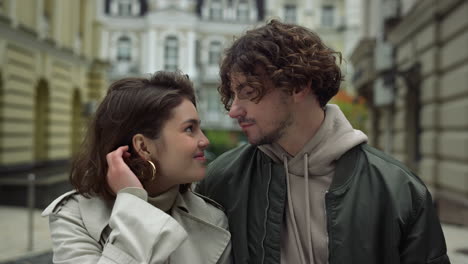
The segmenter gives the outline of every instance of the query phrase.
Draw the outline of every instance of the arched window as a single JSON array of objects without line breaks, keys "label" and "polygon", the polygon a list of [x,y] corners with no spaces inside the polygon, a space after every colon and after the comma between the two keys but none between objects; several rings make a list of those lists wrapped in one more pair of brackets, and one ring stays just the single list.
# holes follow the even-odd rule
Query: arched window
[{"label": "arched window", "polygon": [[221,55],[222,49],[222,47],[221,42],[217,41],[211,41],[209,47],[209,64],[211,65],[215,65],[219,63]]},{"label": "arched window", "polygon": [[164,54],[165,62],[164,69],[168,71],[176,71],[178,68],[178,61],[179,43],[177,37],[174,36],[170,36],[166,38],[165,45],[165,56]]},{"label": "arched window", "polygon": [[82,107],[80,94],[78,90],[79,89],[74,89],[72,99],[72,107],[71,130],[71,150],[72,154],[76,154],[78,152],[80,144],[82,140],[83,125],[82,114]]},{"label": "arched window", "polygon": [[45,81],[41,80],[38,85],[36,89],[35,101],[34,112],[34,158],[37,163],[43,162],[47,160],[49,152],[48,148],[48,140],[49,134],[48,135],[49,118],[49,106],[50,96],[48,84]]},{"label": "arched window", "polygon": [[117,60],[120,61],[130,61],[131,59],[131,41],[129,37],[125,36],[121,36],[118,40],[117,49]]}]

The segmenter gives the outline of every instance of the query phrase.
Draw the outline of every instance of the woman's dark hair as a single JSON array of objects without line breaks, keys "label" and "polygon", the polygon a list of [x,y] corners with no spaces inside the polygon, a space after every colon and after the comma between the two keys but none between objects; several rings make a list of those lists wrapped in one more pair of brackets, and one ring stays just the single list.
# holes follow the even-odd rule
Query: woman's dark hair
[{"label": "woman's dark hair", "polygon": [[246,84],[255,90],[255,96],[251,97],[252,101],[258,102],[268,91],[269,87],[265,87],[263,81],[266,77],[271,80],[274,86],[290,94],[301,89],[310,83],[313,92],[322,107],[337,93],[343,78],[337,59],[341,62],[341,53],[334,51],[326,46],[317,34],[302,26],[285,24],[273,19],[267,25],[247,31],[245,35],[234,41],[231,47],[227,49],[220,68],[221,84],[218,88],[223,105],[228,111],[234,95],[231,89],[231,73],[242,73],[246,78]]},{"label": "woman's dark hair", "polygon": [[[154,139],[158,138],[166,121],[171,118],[173,109],[182,103],[183,99],[189,99],[196,107],[194,88],[187,75],[177,72],[157,72],[149,78],[127,78],[119,80],[111,84],[105,97],[97,109],[91,122],[81,149],[72,164],[70,179],[71,183],[79,193],[87,197],[94,195],[107,199],[111,199],[115,197],[107,183],[106,177],[108,166],[106,159],[106,155],[121,146],[128,145],[131,157],[124,160],[143,183],[151,177],[152,167],[133,150],[132,139],[134,135],[140,133],[149,138]],[[181,191],[185,192],[190,184],[181,185]]]}]

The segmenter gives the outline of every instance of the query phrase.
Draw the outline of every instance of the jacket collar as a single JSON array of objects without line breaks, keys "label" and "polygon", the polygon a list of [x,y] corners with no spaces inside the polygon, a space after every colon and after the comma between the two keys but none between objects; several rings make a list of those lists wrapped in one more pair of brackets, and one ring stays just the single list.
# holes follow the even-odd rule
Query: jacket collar
[{"label": "jacket collar", "polygon": [[363,163],[359,161],[364,158],[362,155],[362,147],[365,143],[356,146],[348,151],[340,157],[337,161],[335,171],[335,175],[333,178],[329,191],[337,195],[340,195],[346,192],[348,188],[352,178],[354,178],[354,175],[358,173],[358,169]]}]

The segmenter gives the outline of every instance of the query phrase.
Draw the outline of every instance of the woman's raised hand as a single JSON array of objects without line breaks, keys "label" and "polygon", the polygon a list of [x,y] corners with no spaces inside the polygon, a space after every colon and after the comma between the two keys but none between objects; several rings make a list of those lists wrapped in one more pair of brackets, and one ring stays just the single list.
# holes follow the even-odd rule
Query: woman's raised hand
[{"label": "woman's raised hand", "polygon": [[108,164],[107,181],[112,191],[116,194],[121,190],[128,187],[132,187],[143,188],[143,187],[140,181],[137,177],[123,160],[124,157],[129,157],[128,146],[122,146],[111,152],[106,155],[106,159]]}]

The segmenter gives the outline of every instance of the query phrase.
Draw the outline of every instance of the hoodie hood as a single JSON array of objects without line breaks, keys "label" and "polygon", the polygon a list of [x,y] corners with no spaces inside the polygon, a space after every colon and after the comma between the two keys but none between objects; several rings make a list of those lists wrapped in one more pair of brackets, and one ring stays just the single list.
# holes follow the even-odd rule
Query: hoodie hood
[{"label": "hoodie hood", "polygon": [[283,164],[285,156],[287,159],[287,166],[290,173],[299,176],[304,176],[304,157],[307,153],[308,159],[308,171],[309,176],[322,176],[327,175],[333,171],[335,162],[345,153],[353,147],[362,143],[367,142],[368,138],[362,131],[353,129],[351,125],[337,105],[328,104],[325,109],[325,118],[321,126],[317,131],[313,138],[309,141],[297,155],[293,156],[286,152],[280,145],[275,143],[266,145],[259,146],[259,149],[271,158],[277,163]]}]

